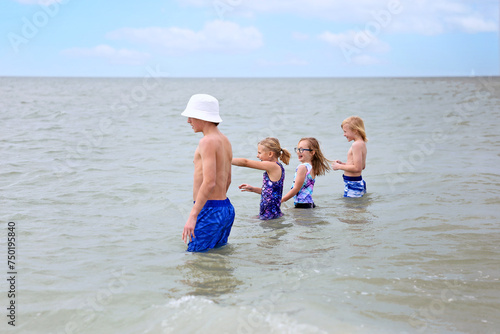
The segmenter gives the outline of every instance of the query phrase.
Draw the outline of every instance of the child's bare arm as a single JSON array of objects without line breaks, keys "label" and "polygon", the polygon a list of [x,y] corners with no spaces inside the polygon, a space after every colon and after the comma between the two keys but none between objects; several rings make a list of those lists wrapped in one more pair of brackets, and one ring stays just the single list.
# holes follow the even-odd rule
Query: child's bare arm
[{"label": "child's bare arm", "polygon": [[240,191],[254,192],[260,194],[261,194],[261,188],[250,186],[252,185],[246,184],[241,184],[238,188],[242,190]]},{"label": "child's bare arm", "polygon": [[364,168],[363,158],[363,154],[364,142],[354,142],[352,146],[352,152],[353,164],[348,167],[350,167],[348,171],[348,172],[357,173],[361,173]]},{"label": "child's bare arm", "polygon": [[232,165],[267,171],[271,180],[278,180],[281,176],[281,168],[277,163],[269,161],[260,161],[252,160],[244,158],[232,158]]},{"label": "child's bare arm", "polygon": [[355,142],[351,147],[349,154],[351,156],[347,163],[344,163],[338,160],[335,161],[332,165],[332,170],[343,170],[347,172],[352,173],[360,174],[364,168],[363,154],[364,144],[363,142]]},{"label": "child's bare arm", "polygon": [[299,192],[304,182],[307,172],[307,168],[302,165],[298,167],[297,174],[293,188],[290,190],[288,192],[284,197],[283,195],[281,202],[283,203],[287,201],[294,196]]}]

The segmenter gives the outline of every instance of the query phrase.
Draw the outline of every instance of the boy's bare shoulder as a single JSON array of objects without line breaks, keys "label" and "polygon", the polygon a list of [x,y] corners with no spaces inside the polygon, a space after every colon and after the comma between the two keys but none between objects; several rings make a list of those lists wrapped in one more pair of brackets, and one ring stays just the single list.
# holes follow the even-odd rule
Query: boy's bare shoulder
[{"label": "boy's bare shoulder", "polygon": [[216,139],[211,136],[205,136],[200,139],[198,147],[199,147],[200,151],[207,152],[218,145]]},{"label": "boy's bare shoulder", "polygon": [[220,140],[220,136],[217,134],[207,134],[202,137],[199,142],[201,143],[208,144],[212,144]]},{"label": "boy's bare shoulder", "polygon": [[230,143],[227,137],[223,134],[219,132],[219,133],[214,134],[206,135],[200,139],[199,144],[202,147],[211,147],[215,148],[223,146],[230,144]]},{"label": "boy's bare shoulder", "polygon": [[366,143],[362,140],[357,140],[353,142],[352,147],[355,148],[364,148],[366,147]]}]

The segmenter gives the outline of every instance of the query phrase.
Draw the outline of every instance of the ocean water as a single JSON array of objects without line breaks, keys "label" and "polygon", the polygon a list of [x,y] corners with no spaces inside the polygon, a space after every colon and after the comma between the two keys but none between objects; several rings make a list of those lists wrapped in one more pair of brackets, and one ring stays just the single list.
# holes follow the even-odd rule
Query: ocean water
[{"label": "ocean water", "polygon": [[[15,223],[15,327],[8,325],[9,283],[4,277],[1,284],[1,333],[463,333],[500,333],[500,78],[448,78],[268,79],[180,79],[147,77],[131,79],[79,78],[0,78],[1,166],[0,171],[2,276],[9,278],[7,241],[9,222]],[[343,199],[343,181],[340,170],[317,178],[313,196],[318,207],[313,210],[296,210],[288,203],[283,209],[284,217],[271,221],[258,221],[259,195],[239,192],[239,183],[261,184],[262,172],[233,166],[233,181],[228,193],[237,213],[228,246],[204,253],[188,253],[180,235],[192,203],[193,154],[201,134],[194,134],[181,113],[192,94],[208,92],[219,99],[223,121],[219,127],[231,140],[235,157],[255,158],[258,140],[268,136],[279,137],[282,146],[292,151],[301,137],[316,136],[326,157],[345,161],[349,146],[339,125],[346,116],[359,115],[364,119],[369,140],[365,178],[369,194],[360,199]],[[297,160],[295,154],[286,169],[285,188],[291,187]]]}]

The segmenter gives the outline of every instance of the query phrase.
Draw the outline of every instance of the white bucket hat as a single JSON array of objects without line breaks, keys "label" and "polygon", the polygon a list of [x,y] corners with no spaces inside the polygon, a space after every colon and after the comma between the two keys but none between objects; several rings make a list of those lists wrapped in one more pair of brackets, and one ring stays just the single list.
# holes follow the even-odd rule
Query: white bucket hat
[{"label": "white bucket hat", "polygon": [[223,122],[219,115],[219,105],[218,100],[214,97],[210,95],[206,94],[194,94],[190,99],[187,105],[185,110],[180,114],[183,116],[194,118],[211,122],[218,123]]}]

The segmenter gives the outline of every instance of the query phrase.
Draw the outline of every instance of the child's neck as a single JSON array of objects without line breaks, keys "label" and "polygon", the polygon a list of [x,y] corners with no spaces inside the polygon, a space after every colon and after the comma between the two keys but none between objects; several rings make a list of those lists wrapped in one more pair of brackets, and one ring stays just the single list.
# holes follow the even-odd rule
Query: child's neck
[{"label": "child's neck", "polygon": [[362,137],[357,133],[354,135],[353,141],[363,141]]}]

